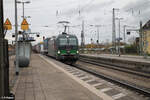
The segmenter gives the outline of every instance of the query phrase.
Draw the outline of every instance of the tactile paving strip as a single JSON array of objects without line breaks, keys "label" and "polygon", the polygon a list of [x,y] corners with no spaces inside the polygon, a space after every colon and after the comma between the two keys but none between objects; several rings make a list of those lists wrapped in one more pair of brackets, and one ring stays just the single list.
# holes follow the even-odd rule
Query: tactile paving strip
[{"label": "tactile paving strip", "polygon": [[74,67],[66,66],[68,67],[64,66],[66,67],[62,67],[73,75],[79,78],[90,85],[94,87],[100,91],[107,94],[107,95],[111,96],[114,100],[118,100],[125,97],[126,96],[128,95],[117,90],[112,88],[111,86],[115,85],[111,83],[104,80],[102,80],[92,75],[90,75],[90,74],[83,71],[75,68]]}]

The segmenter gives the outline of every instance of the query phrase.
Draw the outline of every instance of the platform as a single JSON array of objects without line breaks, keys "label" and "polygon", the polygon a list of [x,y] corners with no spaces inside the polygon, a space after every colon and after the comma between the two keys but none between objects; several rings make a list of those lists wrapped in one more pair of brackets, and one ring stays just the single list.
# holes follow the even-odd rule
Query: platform
[{"label": "platform", "polygon": [[149,63],[150,65],[150,57],[146,57],[148,58],[146,60],[143,56],[129,55],[122,55],[119,57],[118,55],[106,54],[82,54],[80,55],[86,56],[97,57],[104,58],[113,59],[126,61],[130,61],[144,63]]},{"label": "platform", "polygon": [[146,60],[145,58],[141,56],[127,55],[122,55],[119,57],[118,55],[106,54],[80,54],[80,58],[82,59],[83,58],[87,59],[86,58],[93,60],[95,60],[99,63],[107,64],[115,66],[123,67],[132,69],[140,71],[148,72],[149,74],[150,70],[150,65],[149,67],[150,63],[150,57],[146,57],[148,58]]},{"label": "platform", "polygon": [[[27,68],[21,68],[20,70],[20,74],[15,82],[15,84],[12,88],[12,92],[15,94],[16,98],[16,100],[102,100],[102,99],[77,82],[71,78],[69,76],[46,61],[38,55],[36,54],[32,54],[31,58],[31,62],[29,67]],[[13,67],[12,69],[14,69]]]}]

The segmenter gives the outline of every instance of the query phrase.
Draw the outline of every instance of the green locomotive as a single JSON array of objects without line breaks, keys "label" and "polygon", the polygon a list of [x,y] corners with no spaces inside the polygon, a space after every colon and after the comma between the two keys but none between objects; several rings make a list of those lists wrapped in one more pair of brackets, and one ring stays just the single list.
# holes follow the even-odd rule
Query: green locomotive
[{"label": "green locomotive", "polygon": [[52,37],[48,39],[49,40],[44,43],[48,42],[46,43],[48,44],[47,47],[48,45],[47,50],[48,48],[47,52],[48,51],[47,55],[51,56],[61,61],[71,64],[75,63],[78,59],[79,57],[79,53],[78,40],[76,36],[74,35],[67,34],[63,32],[63,33],[59,35],[56,37]]}]

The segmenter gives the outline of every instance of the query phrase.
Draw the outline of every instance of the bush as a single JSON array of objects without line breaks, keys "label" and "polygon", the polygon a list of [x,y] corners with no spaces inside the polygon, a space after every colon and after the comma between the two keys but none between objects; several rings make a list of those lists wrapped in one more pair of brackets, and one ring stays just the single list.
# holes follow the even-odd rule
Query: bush
[{"label": "bush", "polygon": [[126,46],[125,47],[125,52],[127,53],[129,53],[132,54],[130,53],[135,54],[139,51],[137,51],[137,46],[135,45],[128,45]]}]

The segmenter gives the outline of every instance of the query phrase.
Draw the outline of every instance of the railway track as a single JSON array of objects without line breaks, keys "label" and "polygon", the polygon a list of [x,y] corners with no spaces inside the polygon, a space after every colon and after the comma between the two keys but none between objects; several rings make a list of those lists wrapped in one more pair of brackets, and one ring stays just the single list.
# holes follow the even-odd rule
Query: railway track
[{"label": "railway track", "polygon": [[130,83],[123,80],[117,79],[113,77],[106,75],[103,74],[95,70],[90,69],[81,65],[76,64],[72,66],[75,67],[81,70],[89,73],[96,76],[97,77],[104,79],[108,81],[119,85],[123,87],[127,87],[125,88],[135,91],[133,92],[137,92],[145,96],[150,97],[150,90],[148,90],[142,87],[138,86],[135,84]]},{"label": "railway track", "polygon": [[[82,65],[74,64],[73,66],[79,69],[94,75],[97,77],[102,78],[111,82],[119,85],[128,89],[133,90],[133,91],[141,94],[145,96],[150,97],[150,90],[148,87],[148,89],[141,86],[139,86],[133,83],[123,80],[107,75],[101,73],[96,70],[94,70],[90,68],[88,68]],[[149,73],[140,72],[134,71],[136,70],[131,70],[126,68],[122,69],[124,68],[119,68],[112,66],[104,64],[100,64],[97,62],[89,60],[85,58],[86,59],[81,58],[83,59],[78,60],[82,62],[91,64],[99,66],[105,67],[116,70],[123,72],[125,72],[131,74],[137,75],[141,77],[148,78],[150,78],[150,77]]]},{"label": "railway track", "polygon": [[[147,89],[140,86],[138,86],[135,84],[127,82],[128,81],[118,79],[114,77],[103,74],[97,71],[86,67],[82,65],[74,64],[75,65],[71,65],[74,67],[81,70],[89,73],[97,77],[104,79],[108,81],[119,85],[128,89],[132,90],[141,94],[145,96],[150,97],[150,88],[148,91]],[[87,60],[85,61],[84,62],[96,65],[100,65],[94,62],[92,63],[91,61]],[[142,75],[142,77],[146,77],[144,76]],[[79,60],[81,61],[84,59],[80,60],[82,59]]]},{"label": "railway track", "polygon": [[106,63],[103,62],[103,63],[93,59],[91,59],[80,57],[79,61],[91,64],[96,65],[100,67],[105,67],[106,68],[115,70],[123,72],[130,74],[136,75],[140,77],[149,78],[150,78],[150,73],[145,71],[142,71],[130,68],[126,67],[118,66],[120,65],[117,66],[112,64]]}]

